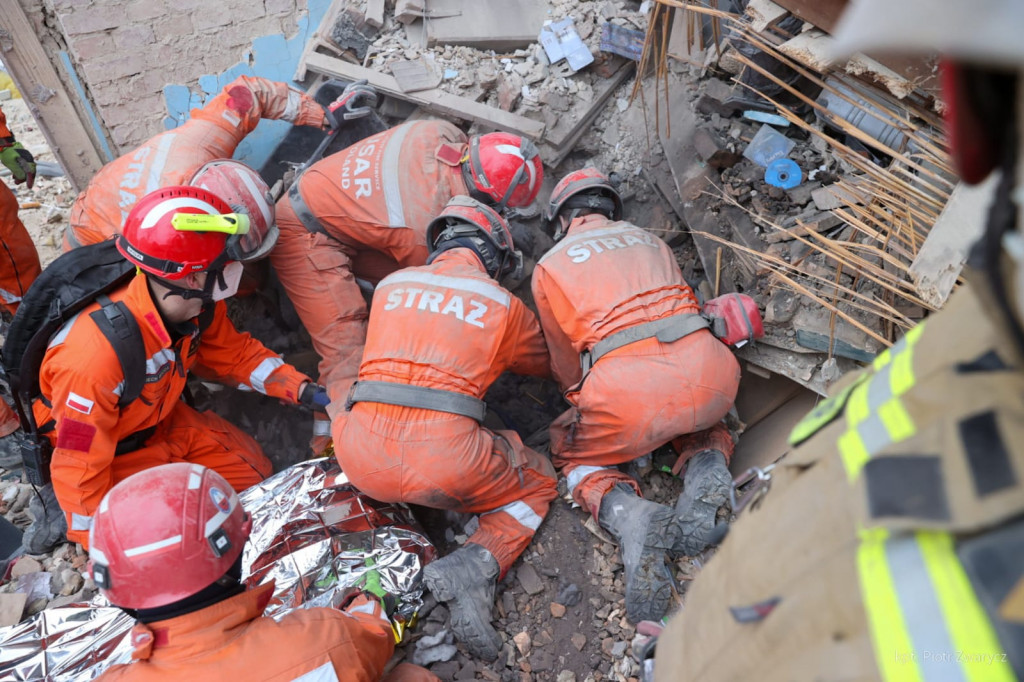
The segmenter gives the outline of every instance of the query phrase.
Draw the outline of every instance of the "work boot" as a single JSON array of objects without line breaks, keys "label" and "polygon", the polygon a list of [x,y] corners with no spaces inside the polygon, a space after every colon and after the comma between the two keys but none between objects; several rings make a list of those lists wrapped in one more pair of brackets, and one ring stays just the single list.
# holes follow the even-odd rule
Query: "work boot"
[{"label": "work boot", "polygon": [[684,488],[676,504],[676,513],[679,518],[681,529],[680,543],[675,550],[690,557],[704,550],[711,542],[714,536],[721,538],[722,534],[714,533],[717,510],[729,501],[733,478],[726,465],[725,456],[719,450],[706,450],[692,457],[688,462],[684,480]]},{"label": "work boot", "polygon": [[29,527],[25,530],[22,540],[23,546],[27,554],[42,554],[50,551],[60,544],[66,541],[67,524],[65,514],[57,502],[52,485],[48,484],[38,489],[38,493],[31,498],[29,505],[29,512],[33,520]]},{"label": "work boot", "polygon": [[20,428],[11,433],[0,438],[0,468],[10,471],[22,467],[22,445],[26,438],[23,431]]},{"label": "work boot", "polygon": [[598,519],[600,526],[613,535],[618,542],[624,567],[626,587],[625,598],[627,618],[635,624],[643,620],[659,621],[669,608],[673,590],[673,576],[666,564],[666,552],[678,544],[679,528],[673,509],[640,498],[628,485],[618,484],[602,498]]},{"label": "work boot", "polygon": [[478,544],[470,543],[451,554],[427,565],[423,573],[426,586],[437,599],[446,603],[451,615],[451,626],[456,639],[465,644],[470,654],[487,661],[494,661],[498,656],[503,642],[491,623],[491,615],[494,604],[495,589],[499,573],[498,563],[488,550]]}]

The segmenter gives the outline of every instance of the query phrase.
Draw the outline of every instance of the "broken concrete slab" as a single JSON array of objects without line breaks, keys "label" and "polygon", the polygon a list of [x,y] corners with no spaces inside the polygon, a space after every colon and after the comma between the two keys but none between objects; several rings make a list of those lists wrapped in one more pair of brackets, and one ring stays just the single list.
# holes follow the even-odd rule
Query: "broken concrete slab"
[{"label": "broken concrete slab", "polygon": [[944,209],[934,224],[909,269],[909,273],[919,295],[924,302],[937,309],[944,305],[955,285],[971,247],[982,233],[985,225],[985,214],[990,204],[1000,175],[995,173],[979,186],[970,187],[960,183],[953,191]]},{"label": "broken concrete slab", "polygon": [[[809,216],[805,214],[786,221],[783,225],[786,229],[766,234],[767,243],[776,243],[806,236],[813,232],[820,233],[836,227],[844,223],[840,217],[830,212],[824,211]],[[789,227],[790,223],[794,226]]]},{"label": "broken concrete slab", "polygon": [[442,74],[421,55],[418,59],[397,61],[390,64],[391,71],[400,89],[404,92],[414,92],[438,87],[442,80]]},{"label": "broken concrete slab", "polygon": [[542,0],[518,0],[512,3],[505,0],[430,0],[427,10],[427,32],[428,46],[439,45],[463,45],[485,50],[512,50],[529,46],[535,42],[547,16],[548,3]]},{"label": "broken concrete slab", "polygon": [[20,622],[27,601],[28,595],[24,593],[0,593],[0,627],[4,627],[15,625]]},{"label": "broken concrete slab", "polygon": [[376,28],[382,28],[384,21],[385,0],[367,0],[366,8],[364,16],[365,23]]},{"label": "broken concrete slab", "polygon": [[733,85],[716,78],[712,78],[707,80],[695,106],[697,111],[709,116],[716,113],[724,117],[731,117],[738,109],[739,105],[726,104],[726,102],[734,97],[735,93]]},{"label": "broken concrete slab", "polygon": [[706,128],[699,128],[694,135],[694,145],[700,158],[713,168],[721,169],[730,168],[740,160],[742,156],[728,150],[724,141],[711,131]]}]

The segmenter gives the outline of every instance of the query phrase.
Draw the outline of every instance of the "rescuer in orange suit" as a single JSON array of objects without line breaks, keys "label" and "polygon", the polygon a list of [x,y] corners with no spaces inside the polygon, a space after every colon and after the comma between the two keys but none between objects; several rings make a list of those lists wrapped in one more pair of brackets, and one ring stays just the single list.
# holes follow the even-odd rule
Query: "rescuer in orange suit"
[{"label": "rescuer in orange suit", "polygon": [[[262,256],[274,245],[266,224],[232,212],[231,205],[245,205],[243,196],[220,197],[198,187],[168,187],[146,196],[135,205],[117,242],[117,249],[140,270],[126,286],[109,294],[110,301],[136,320],[145,353],[145,382],[138,398],[123,406],[119,400],[126,385],[121,360],[91,314],[101,308],[98,302],[87,307],[52,338],[39,370],[42,399],[34,404],[34,415],[42,433],[50,424],[52,492],[64,513],[68,539],[87,546],[90,526],[103,495],[117,482],[132,474],[167,462],[197,462],[216,470],[238,491],[255,484],[270,474],[273,468],[255,440],[212,412],[199,413],[181,400],[189,371],[295,404],[324,405],[325,391],[250,336],[237,331],[228,318],[223,300],[236,292],[243,263]],[[35,554],[63,539],[52,513],[38,514],[22,541]],[[236,167],[230,162],[213,167],[213,176],[229,174],[220,187],[236,186],[241,196],[249,186],[235,175]],[[238,163],[238,172],[252,172]]]},{"label": "rescuer in orange suit", "polygon": [[[454,196],[470,195],[490,205],[520,207],[532,204],[543,182],[542,165],[535,146],[527,140],[503,132],[469,137],[447,121],[430,120],[407,123],[367,138],[310,166],[278,202],[277,215],[281,235],[270,261],[320,355],[319,379],[339,408],[356,376],[365,339],[368,309],[353,273],[374,283],[400,267],[423,265],[427,259],[426,227]],[[319,438],[311,446],[319,454],[329,442],[330,424],[324,420]],[[331,419],[343,418],[341,409],[331,409]]]},{"label": "rescuer in orange suit", "polygon": [[154,136],[143,145],[105,165],[92,179],[85,190],[79,194],[71,210],[69,227],[65,230],[64,250],[101,241],[120,233],[127,215],[140,198],[161,187],[189,184],[197,170],[214,159],[230,158],[241,141],[256,128],[261,119],[283,120],[299,126],[327,127],[328,123],[324,109],[309,96],[284,84],[257,77],[241,76],[229,84],[202,108],[192,110],[189,119],[179,126]]},{"label": "rescuer in orange suit", "polygon": [[[0,243],[4,251],[0,255],[0,304],[10,315],[14,314],[23,295],[41,271],[39,258],[35,247],[25,227],[18,217],[19,203],[16,197],[4,183],[0,183]],[[26,183],[28,189],[33,186],[36,168],[33,156],[15,138],[7,126],[4,112],[0,108],[0,162],[9,169],[16,184]],[[16,432],[20,425],[17,415],[6,402],[0,399],[0,467],[11,468],[21,464],[20,440],[15,437],[3,438]]]},{"label": "rescuer in orange suit", "polygon": [[[395,648],[378,574],[343,610],[323,607],[295,609],[278,620],[262,615],[275,590],[273,582],[249,589],[241,582],[243,549],[253,524],[228,482],[216,472],[195,463],[164,464],[130,476],[109,490],[95,518],[90,546],[90,572],[103,595],[114,605],[127,610],[138,620],[132,632],[133,663],[110,667],[100,679],[107,681],[162,682],[181,680],[244,680],[248,682],[378,682]],[[438,678],[424,669],[404,662],[382,679],[386,682],[437,682]]]},{"label": "rescuer in orange suit", "polygon": [[[591,167],[568,174],[555,188],[544,217],[557,243],[542,257],[533,271],[532,290],[551,357],[553,374],[571,405],[549,428],[554,465],[561,467],[574,499],[619,540],[625,566],[627,615],[632,621],[660,619],[667,611],[672,590],[672,575],[665,565],[666,552],[694,555],[706,546],[718,507],[728,499],[732,479],[726,466],[733,450],[732,439],[721,421],[734,403],[740,376],[738,364],[728,347],[711,333],[669,247],[654,235],[622,219],[622,199],[603,174]],[[675,510],[642,499],[636,481],[615,467],[646,454],[684,434],[693,434],[682,443],[681,461],[688,461],[684,490]]]},{"label": "rescuer in orange suit", "polygon": [[496,211],[469,197],[455,197],[427,229],[427,239],[432,248],[429,265],[401,270],[385,278],[376,289],[358,381],[347,399],[348,418],[332,423],[338,461],[353,484],[375,499],[479,514],[480,526],[464,547],[424,568],[424,583],[439,600],[448,602],[454,634],[474,656],[489,660],[497,658],[502,641],[490,623],[495,586],[532,539],[556,494],[554,471],[547,459],[525,446],[514,431],[491,431],[481,425],[487,409],[481,398],[503,370],[542,377],[548,374],[548,354],[536,319],[523,303],[494,281],[522,265],[506,224]]}]

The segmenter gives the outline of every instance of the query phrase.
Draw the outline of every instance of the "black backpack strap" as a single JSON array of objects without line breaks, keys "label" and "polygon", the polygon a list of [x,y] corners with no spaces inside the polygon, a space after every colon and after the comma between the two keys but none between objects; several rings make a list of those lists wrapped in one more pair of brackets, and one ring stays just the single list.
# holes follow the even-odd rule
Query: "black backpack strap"
[{"label": "black backpack strap", "polygon": [[96,297],[101,306],[100,310],[94,312],[89,315],[112,346],[120,362],[124,379],[124,388],[118,402],[119,407],[123,408],[138,398],[145,383],[146,369],[145,349],[140,328],[132,313],[122,301],[113,302],[105,295],[101,295]]}]

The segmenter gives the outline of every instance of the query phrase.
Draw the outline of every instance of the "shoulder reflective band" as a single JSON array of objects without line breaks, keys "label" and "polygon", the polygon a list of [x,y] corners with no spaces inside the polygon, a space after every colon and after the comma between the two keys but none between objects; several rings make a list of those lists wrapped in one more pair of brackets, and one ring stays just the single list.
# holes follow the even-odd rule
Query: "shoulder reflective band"
[{"label": "shoulder reflective band", "polygon": [[920,323],[891,348],[880,355],[873,363],[874,373],[868,381],[858,384],[850,395],[845,408],[847,430],[839,437],[837,445],[850,481],[856,480],[867,460],[890,445],[902,441],[916,434],[916,427],[900,400],[901,396],[914,386],[913,350],[925,326]]},{"label": "shoulder reflective band", "polygon": [[892,538],[886,529],[862,530],[857,560],[860,585],[880,676],[887,682],[911,682],[962,680],[968,682],[1008,682],[1015,679],[991,623],[982,607],[956,554],[951,536],[941,532],[924,532]]},{"label": "shoulder reflective band", "polygon": [[240,235],[249,233],[250,222],[247,215],[240,213],[223,214],[219,215],[176,213],[172,218],[171,223],[173,228],[178,231],[203,232],[216,232],[234,235]]},{"label": "shoulder reflective band", "polygon": [[835,395],[831,396],[817,404],[794,428],[789,436],[789,443],[794,446],[798,445],[828,424],[841,414],[853,390],[870,378],[871,374],[863,373],[854,382],[847,386]]}]

